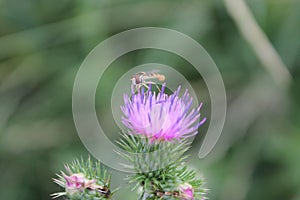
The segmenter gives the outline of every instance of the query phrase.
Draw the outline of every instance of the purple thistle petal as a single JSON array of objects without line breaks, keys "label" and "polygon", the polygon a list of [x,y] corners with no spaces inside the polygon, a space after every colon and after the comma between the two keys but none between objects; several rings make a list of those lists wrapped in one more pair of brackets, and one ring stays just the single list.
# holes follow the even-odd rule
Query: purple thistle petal
[{"label": "purple thistle petal", "polygon": [[164,94],[164,92],[166,84],[164,83],[163,83],[161,91],[161,94]]},{"label": "purple thistle petal", "polygon": [[123,124],[128,128],[132,134],[142,135],[150,138],[150,141],[161,140],[167,141],[178,140],[196,135],[197,133],[197,129],[205,122],[206,118],[197,123],[200,119],[200,110],[202,106],[202,103],[196,108],[191,109],[192,101],[187,89],[182,97],[179,96],[180,86],[177,89],[173,94],[169,96],[164,93],[165,85],[163,83],[161,91],[157,94],[148,90],[145,92],[142,88],[141,92],[132,95],[131,99],[126,95],[124,95],[124,104],[121,108],[124,115],[122,119]]}]

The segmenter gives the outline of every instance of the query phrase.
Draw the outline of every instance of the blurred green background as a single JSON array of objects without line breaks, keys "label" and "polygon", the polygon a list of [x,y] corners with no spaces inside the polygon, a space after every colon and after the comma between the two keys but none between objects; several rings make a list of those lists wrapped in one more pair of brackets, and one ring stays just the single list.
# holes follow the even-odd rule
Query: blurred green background
[{"label": "blurred green background", "polygon": [[[117,1],[99,0],[23,0],[0,0],[0,183],[0,199],[12,200],[17,199],[50,199],[49,194],[61,190],[50,179],[63,168],[63,164],[81,156],[87,157],[88,153],[77,135],[72,116],[72,89],[77,70],[88,53],[100,42],[112,35],[128,29],[147,26],[155,26],[173,29],[188,35],[204,46],[216,63],[222,75],[226,88],[228,104],[226,123],[222,135],[213,152],[206,158],[201,160],[196,157],[204,134],[198,135],[191,150],[192,158],[189,164],[204,174],[209,190],[208,197],[213,200],[255,200],[259,199],[286,200],[300,200],[300,93],[299,89],[300,79],[300,0],[250,0],[246,1],[257,22],[265,33],[292,75],[291,83],[285,87],[280,87],[263,66],[248,42],[243,37],[221,0],[204,1],[160,0],[121,0]],[[105,73],[97,92],[96,104],[100,123],[105,124],[106,129],[115,133],[115,124],[111,122],[110,97],[114,84],[123,73],[135,66],[149,62],[155,62],[173,66],[185,75],[195,89],[204,92],[199,94],[200,99],[207,105],[203,112],[209,117],[210,113],[210,100],[204,82],[185,61],[172,54],[153,50],[132,52],[118,59]],[[114,171],[112,187],[123,187],[114,199],[136,199],[136,196],[122,179],[127,175]],[[206,124],[201,130],[203,134],[207,128]]]}]

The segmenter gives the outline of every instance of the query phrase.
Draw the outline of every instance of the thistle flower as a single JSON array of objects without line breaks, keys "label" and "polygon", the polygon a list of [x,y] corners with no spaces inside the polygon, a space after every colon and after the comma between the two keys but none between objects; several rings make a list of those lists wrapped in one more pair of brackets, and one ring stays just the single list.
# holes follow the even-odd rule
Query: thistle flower
[{"label": "thistle flower", "polygon": [[93,180],[88,180],[84,175],[84,174],[79,173],[77,174],[73,174],[69,176],[68,176],[64,174],[63,175],[64,178],[66,183],[65,182],[65,186],[66,192],[70,194],[71,195],[77,192],[81,192],[85,189],[89,187],[97,181]]},{"label": "thistle flower", "polygon": [[62,176],[58,176],[61,178],[59,179],[53,179],[55,183],[65,188],[65,192],[57,193],[53,195],[55,197],[54,198],[65,195],[71,197],[76,197],[80,195],[82,193],[84,193],[84,190],[90,187],[97,182],[95,181],[97,180],[90,180],[86,178],[84,174],[80,173],[74,173],[73,175],[69,167],[70,166],[65,165],[65,169],[68,171],[70,175],[66,175],[66,174],[62,172]]},{"label": "thistle flower", "polygon": [[110,177],[108,177],[106,171],[100,164],[98,161],[94,166],[89,158],[86,162],[82,160],[81,161],[75,160],[72,165],[65,165],[65,168],[68,174],[67,176],[63,171],[61,175],[57,174],[58,179],[53,179],[55,183],[63,187],[65,191],[52,194],[51,197],[56,198],[62,196],[66,196],[69,200],[92,199],[97,200],[106,199],[110,199],[112,193],[109,188]]},{"label": "thistle flower", "polygon": [[188,183],[185,183],[181,185],[180,184],[179,189],[180,193],[182,198],[182,200],[194,200],[194,190],[192,186]]},{"label": "thistle flower", "polygon": [[189,95],[187,89],[182,97],[179,96],[180,86],[178,88],[174,93],[168,96],[168,95],[164,93],[165,85],[164,83],[161,90],[158,94],[151,92],[151,85],[148,91],[144,93],[144,88],[136,94],[132,94],[131,99],[125,93],[124,98],[124,104],[121,108],[124,114],[122,121],[126,127],[130,129],[130,133],[147,137],[152,141],[164,141],[179,140],[193,136],[198,133],[197,129],[206,121],[206,117],[198,123],[197,122],[200,118],[200,111],[202,104],[196,109],[191,109],[192,99]]}]

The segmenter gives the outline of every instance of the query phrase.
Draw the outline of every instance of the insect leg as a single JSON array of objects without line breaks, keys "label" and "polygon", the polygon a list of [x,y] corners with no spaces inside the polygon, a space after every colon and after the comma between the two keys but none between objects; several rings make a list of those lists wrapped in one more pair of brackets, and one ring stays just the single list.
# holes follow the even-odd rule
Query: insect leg
[{"label": "insect leg", "polygon": [[155,85],[155,87],[159,90],[157,91],[161,92],[160,88],[159,88],[157,83],[150,81],[146,83],[150,84]]}]

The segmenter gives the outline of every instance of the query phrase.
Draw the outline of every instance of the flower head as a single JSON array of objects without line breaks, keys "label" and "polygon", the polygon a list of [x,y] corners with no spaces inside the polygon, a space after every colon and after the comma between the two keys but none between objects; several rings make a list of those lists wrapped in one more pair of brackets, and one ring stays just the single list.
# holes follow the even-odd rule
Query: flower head
[{"label": "flower head", "polygon": [[181,194],[182,200],[194,200],[194,190],[192,186],[188,183],[185,183],[179,186],[179,190]]},{"label": "flower head", "polygon": [[[65,164],[65,168],[67,172],[67,174],[61,171],[61,175],[57,174],[58,179],[53,179],[55,183],[63,187],[65,191],[55,193],[51,195],[54,199],[62,196],[66,196],[69,200],[82,199],[95,199],[92,197],[98,197],[100,196],[109,199],[111,195],[111,192],[108,186],[109,182],[106,176],[102,176],[103,180],[99,179],[100,177],[100,173],[107,171],[103,170],[98,170],[100,167],[100,162],[95,164],[96,169],[89,159],[85,164],[82,159],[80,163],[77,159],[71,166]],[[96,172],[91,171],[93,170],[97,170]]]},{"label": "flower head", "polygon": [[122,120],[125,126],[130,129],[130,133],[144,136],[151,139],[151,141],[163,140],[164,141],[178,140],[196,135],[198,133],[197,129],[206,121],[206,117],[198,123],[197,122],[200,118],[200,111],[202,104],[196,109],[191,109],[192,101],[187,90],[181,98],[179,95],[180,87],[172,94],[168,96],[168,95],[164,93],[165,85],[163,85],[160,94],[153,93],[150,88],[146,93],[143,89],[136,94],[132,94],[131,99],[125,93],[124,98],[125,105],[121,107],[124,114]]},{"label": "flower head", "polygon": [[70,193],[71,193],[84,190],[86,188],[90,185],[96,181],[86,179],[84,175],[84,174],[79,173],[77,174],[73,174],[69,176],[68,176],[64,174],[63,176],[66,182],[65,187],[66,191]]}]

